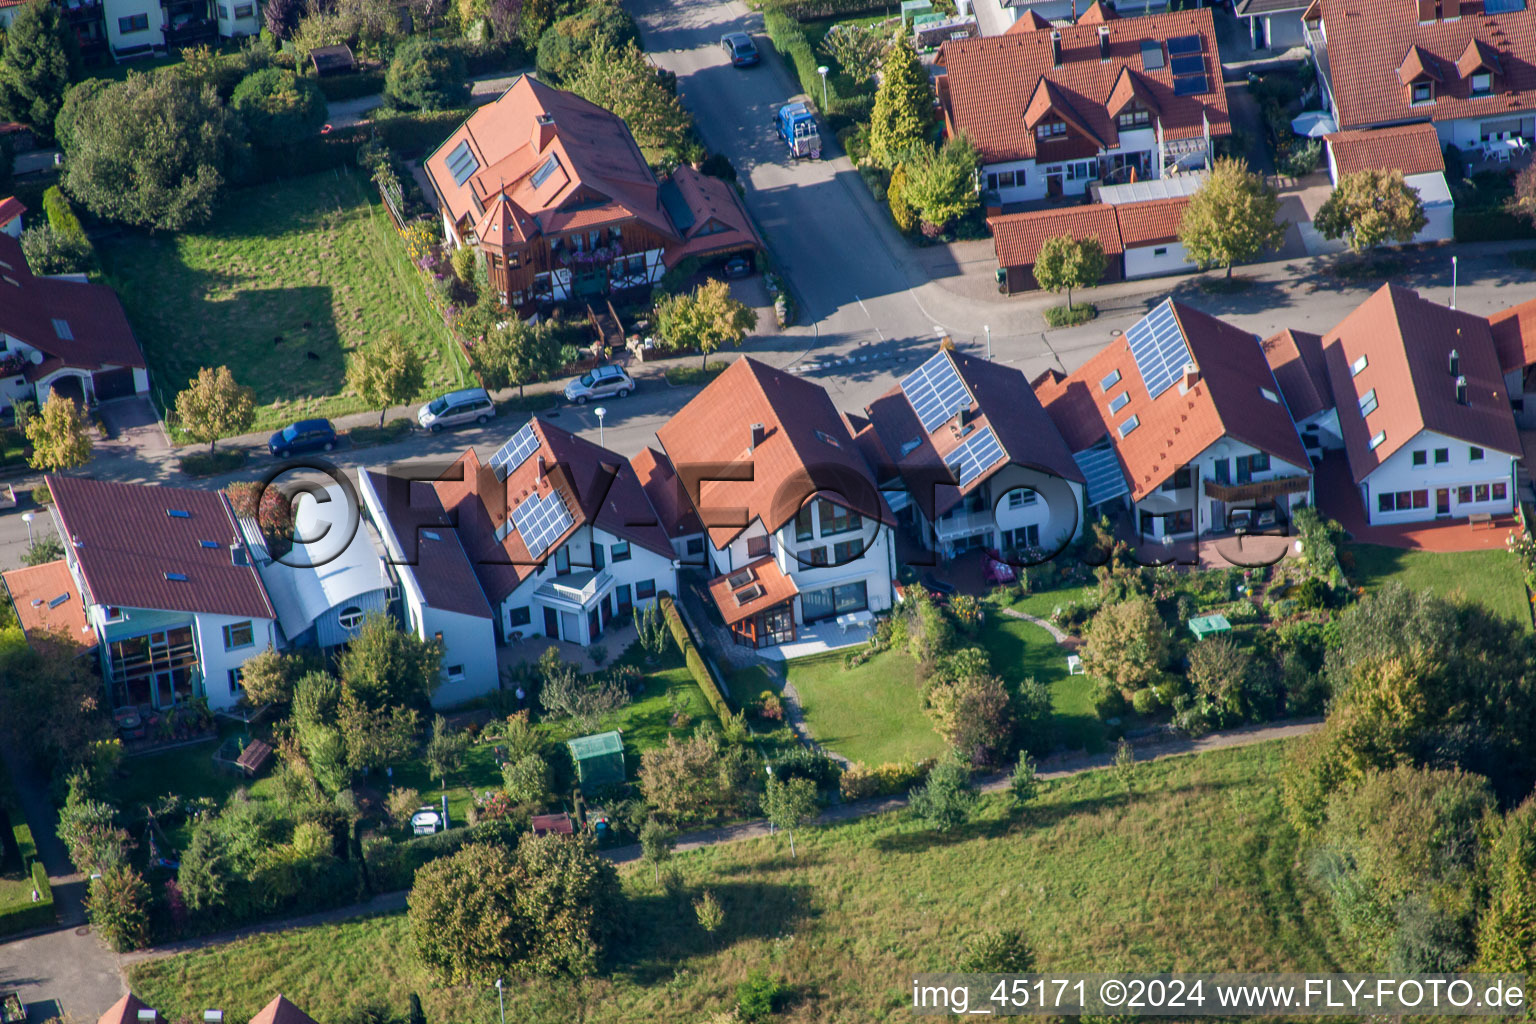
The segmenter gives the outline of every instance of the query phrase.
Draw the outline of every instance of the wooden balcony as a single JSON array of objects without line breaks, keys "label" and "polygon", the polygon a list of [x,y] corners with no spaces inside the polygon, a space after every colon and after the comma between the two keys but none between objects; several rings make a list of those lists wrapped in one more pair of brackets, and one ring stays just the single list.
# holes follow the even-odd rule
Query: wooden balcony
[{"label": "wooden balcony", "polygon": [[1227,502],[1258,500],[1269,500],[1286,495],[1309,492],[1310,476],[1296,475],[1249,483],[1223,484],[1208,478],[1203,480],[1203,489],[1207,497]]}]

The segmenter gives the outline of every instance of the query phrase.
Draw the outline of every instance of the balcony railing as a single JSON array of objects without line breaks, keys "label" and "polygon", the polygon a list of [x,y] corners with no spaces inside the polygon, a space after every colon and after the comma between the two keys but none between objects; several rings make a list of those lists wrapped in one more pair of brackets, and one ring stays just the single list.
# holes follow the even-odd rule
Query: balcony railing
[{"label": "balcony railing", "polygon": [[1264,500],[1290,494],[1306,493],[1310,486],[1310,478],[1304,474],[1248,483],[1232,484],[1222,484],[1210,479],[1203,480],[1203,488],[1207,497],[1228,502],[1250,500]]},{"label": "balcony railing", "polygon": [[974,534],[995,528],[995,519],[990,508],[979,511],[971,512],[957,512],[939,519],[935,523],[935,532],[940,539],[947,539]]},{"label": "balcony railing", "polygon": [[584,606],[604,592],[612,584],[612,576],[604,570],[590,573],[583,573],[557,579],[538,588],[538,593],[542,596]]}]

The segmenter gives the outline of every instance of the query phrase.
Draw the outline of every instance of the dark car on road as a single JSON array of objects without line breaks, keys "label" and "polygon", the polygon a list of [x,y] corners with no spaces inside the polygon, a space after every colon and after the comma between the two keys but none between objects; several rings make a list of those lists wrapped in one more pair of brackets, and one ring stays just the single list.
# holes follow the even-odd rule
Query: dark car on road
[{"label": "dark car on road", "polygon": [[338,440],[335,428],[328,419],[311,419],[296,422],[271,435],[269,442],[269,452],[275,457],[284,457],[305,452],[330,451],[335,448]]},{"label": "dark car on road", "polygon": [[755,65],[759,63],[760,55],[752,39],[747,33],[735,32],[727,34],[721,38],[720,44],[727,54],[733,66],[740,67]]}]

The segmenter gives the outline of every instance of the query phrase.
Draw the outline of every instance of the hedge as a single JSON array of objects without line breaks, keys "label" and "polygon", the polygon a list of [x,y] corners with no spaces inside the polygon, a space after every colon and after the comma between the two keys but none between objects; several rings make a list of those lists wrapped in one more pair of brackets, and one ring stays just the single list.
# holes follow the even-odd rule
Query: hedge
[{"label": "hedge", "polygon": [[1536,238],[1536,228],[1521,218],[1499,209],[1475,209],[1457,209],[1454,213],[1454,237],[1456,242],[1526,240]]},{"label": "hedge", "polygon": [[376,893],[394,892],[411,888],[416,872],[427,863],[449,856],[471,842],[514,845],[516,836],[526,831],[528,824],[526,818],[518,820],[496,819],[483,821],[471,827],[458,827],[430,835],[398,841],[385,837],[374,838],[363,846],[363,856],[371,889]]},{"label": "hedge", "polygon": [[40,900],[15,906],[9,909],[0,909],[0,935],[8,935],[56,924],[54,901],[45,868],[40,862],[32,865],[32,884],[41,895]]},{"label": "hedge", "polygon": [[892,15],[899,13],[899,5],[892,0],[782,0],[767,14],[780,13],[800,21],[832,17],[881,13]]},{"label": "hedge", "polygon": [[385,70],[379,69],[358,71],[350,74],[321,77],[316,80],[319,87],[328,102],[335,102],[356,99],[383,93],[385,74]]},{"label": "hedge", "polygon": [[695,644],[670,594],[662,592],[658,599],[677,647],[683,655],[687,668],[722,724],[732,713],[727,700]]},{"label": "hedge", "polygon": [[[782,9],[771,9],[764,13],[764,27],[778,52],[792,64],[800,82],[801,89],[812,101],[823,96],[823,81],[817,70],[820,62],[800,24]],[[841,97],[829,76],[826,86],[826,107],[833,108]]]},{"label": "hedge", "polygon": [[52,185],[43,193],[43,206],[47,221],[56,234],[86,242],[86,236],[82,225],[58,185]]},{"label": "hedge", "polygon": [[468,116],[471,111],[464,109],[451,111],[398,113],[315,137],[279,150],[259,151],[254,155],[250,175],[239,184],[255,184],[282,178],[306,175],[342,167],[356,166],[360,149],[369,138],[376,137],[397,154],[407,157],[422,155],[440,146]]}]

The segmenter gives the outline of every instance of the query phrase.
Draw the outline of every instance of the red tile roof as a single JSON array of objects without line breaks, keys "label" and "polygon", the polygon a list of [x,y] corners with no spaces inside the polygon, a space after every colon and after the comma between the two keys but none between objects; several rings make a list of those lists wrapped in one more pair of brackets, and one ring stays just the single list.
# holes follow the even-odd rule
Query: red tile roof
[{"label": "red tile roof", "polygon": [[[146,363],[115,292],[105,285],[34,276],[29,269],[18,240],[0,232],[0,331],[60,360],[62,365],[91,370],[111,366],[144,368]],[[71,338],[62,337],[55,320],[62,322]]]},{"label": "red tile roof", "polygon": [[669,182],[675,185],[694,218],[694,223],[683,231],[686,243],[678,257],[695,256],[745,247],[762,248],[762,242],[737,192],[728,182],[701,173],[683,164],[673,172]]},{"label": "red tile roof", "polygon": [[1119,17],[1115,10],[1106,6],[1099,0],[1095,0],[1077,20],[1077,25],[1093,25],[1106,23]]},{"label": "red tile roof", "polygon": [[[1517,456],[1521,449],[1488,319],[1425,300],[1412,290],[1389,284],[1378,290],[1323,338],[1325,357],[1351,470],[1357,484],[1423,430]],[[1456,403],[1455,378],[1448,372],[1451,351],[1458,353],[1460,374],[1467,379],[1467,405]],[[1377,393],[1377,408],[1362,418],[1358,400],[1372,389]],[[1367,365],[1356,375],[1351,368],[1362,355]],[[1373,450],[1369,440],[1379,432],[1385,436]]]},{"label": "red tile roof", "polygon": [[1050,22],[1033,9],[1029,9],[1022,15],[1006,30],[1005,34],[1020,34],[1045,29],[1049,30],[1052,26]]},{"label": "red tile roof", "polygon": [[702,533],[702,526],[690,500],[667,457],[656,449],[648,447],[629,461],[664,530],[673,538]]},{"label": "red tile roof", "polygon": [[[672,557],[670,540],[629,462],[614,453],[538,418],[529,421],[540,444],[503,481],[469,449],[433,485],[444,508],[457,517],[458,531],[488,599],[498,603],[538,569],[581,526],[591,524],[649,550]],[[536,557],[532,556],[521,534],[514,526],[500,542],[494,534],[519,504],[534,493],[545,496],[556,492],[571,515],[571,525]]]},{"label": "red tile roof", "polygon": [[1108,256],[1124,252],[1115,208],[1106,204],[1092,204],[1006,215],[988,218],[987,223],[993,234],[995,252],[1000,266],[1007,267],[1033,265],[1046,238],[1066,235],[1078,240],[1097,239]]},{"label": "red tile roof", "polygon": [[[66,546],[72,545],[92,601],[100,605],[274,619],[275,615],[254,564],[235,565],[229,545],[241,535],[232,510],[222,492],[161,486],[143,486],[52,474],[44,478],[52,493]],[[212,541],[218,547],[204,548],[201,541]],[[173,510],[190,513],[185,517],[168,514]]]},{"label": "red tile roof", "polygon": [[1177,240],[1179,225],[1190,201],[1189,197],[1174,197],[1165,199],[1119,204],[1114,207],[1118,223],[1122,246],[1127,249],[1166,244]]},{"label": "red tile roof", "polygon": [[1294,421],[1299,422],[1332,407],[1333,404],[1320,335],[1287,329],[1268,338],[1261,345]]},{"label": "red tile roof", "polygon": [[442,610],[479,618],[494,618],[493,613],[452,517],[448,516],[431,483],[364,469],[363,473],[382,506],[386,522],[378,525],[391,533],[400,551],[402,560],[410,569],[428,605]]},{"label": "red tile roof", "polygon": [[[1082,22],[1060,29],[1063,66],[1053,67],[1052,33],[1037,31],[951,41],[942,46],[939,61],[947,70],[945,91],[940,92],[951,130],[966,133],[986,162],[1037,158],[1036,135],[1025,119],[1033,101],[1038,105],[1042,79],[1064,108],[1056,111],[1082,123],[1089,134],[1111,146],[1118,145],[1119,130],[1107,107],[1122,69],[1129,68],[1139,75],[1160,111],[1164,132],[1169,140],[1201,136],[1208,117],[1212,136],[1230,135],[1231,128],[1211,12],[1205,9],[1108,20],[1111,57],[1107,62],[1099,60],[1099,25]],[[1201,36],[1210,91],[1201,95],[1175,96],[1170,64],[1148,71],[1143,68],[1140,43],[1188,35]],[[1059,140],[1047,143],[1047,159],[1066,155]]]},{"label": "red tile roof", "polygon": [[[1191,307],[1169,300],[1198,371],[1198,381],[1184,393],[1182,384],[1169,387],[1151,399],[1123,334],[1068,377],[1046,376],[1037,381],[1036,392],[1073,452],[1083,451],[1108,436],[1119,457],[1136,501],[1159,487],[1172,474],[1226,435],[1305,470],[1310,463],[1256,337]],[[1123,390],[1130,401],[1111,414],[1107,402]],[[1140,425],[1124,437],[1117,429],[1135,415]],[[1119,380],[1105,392],[1100,381],[1117,371]],[[1261,387],[1276,392],[1274,402],[1262,394]]]},{"label": "red tile roof", "polygon": [[26,208],[20,200],[13,196],[0,198],[0,226],[4,226],[23,214]]},{"label": "red tile roof", "polygon": [[[4,584],[13,602],[23,633],[30,638],[42,633],[56,633],[85,648],[93,648],[98,644],[95,632],[89,624],[85,607],[77,591],[66,560],[60,559],[36,566],[8,571],[3,574]],[[61,596],[64,600],[55,604]]]},{"label": "red tile roof", "polygon": [[[723,548],[756,518],[772,532],[794,517],[806,500],[818,494],[887,525],[895,522],[845,424],[822,387],[745,357],[737,360],[656,432],[664,452],[697,499],[696,507],[716,548]],[[754,449],[750,433],[753,424],[763,424],[765,437]],[[733,478],[721,480],[731,466]]]},{"label": "red tile roof", "polygon": [[1343,176],[1367,169],[1401,170],[1405,175],[1445,171],[1445,167],[1440,143],[1435,128],[1429,122],[1376,129],[1339,132],[1325,136],[1334,160],[1338,175]]},{"label": "red tile roof", "polygon": [[971,402],[966,408],[966,422],[973,431],[991,427],[1003,451],[1003,459],[962,487],[954,487],[946,461],[965,440],[946,421],[931,433],[925,431],[899,383],[866,409],[885,458],[901,476],[909,493],[930,521],[952,508],[999,469],[1010,464],[1039,470],[1064,479],[1083,482],[1083,475],[1061,435],[1018,369],[949,350],[942,350],[933,358],[949,360],[970,394]]},{"label": "red tile roof", "polygon": [[[138,1024],[137,1014],[141,1010],[151,1009],[130,992],[126,994],[110,1007],[98,1020],[98,1024]],[[164,1020],[157,1013],[156,1021]]]},{"label": "red tile roof", "polygon": [[[799,591],[792,578],[782,573],[771,555],[748,564],[741,569],[712,579],[708,584],[709,591],[727,626],[740,622],[762,611],[792,599]],[[739,582],[739,586],[732,587],[732,580]]]},{"label": "red tile roof", "polygon": [[1488,317],[1501,368],[1505,373],[1536,364],[1536,299],[1532,299]]},{"label": "red tile roof", "polygon": [[[1411,120],[1440,121],[1511,116],[1536,108],[1536,10],[1525,9],[1505,14],[1484,14],[1480,0],[1464,0],[1459,19],[1421,22],[1417,0],[1319,0],[1317,6],[1326,36],[1338,124],[1343,128],[1360,128]],[[1457,68],[1482,60],[1496,60],[1502,70],[1494,74],[1492,94],[1472,97],[1470,77]],[[1434,80],[1434,103],[1412,105],[1408,83],[1420,74]],[[1481,43],[1472,58],[1467,55],[1474,41]]]},{"label": "red tile roof", "polygon": [[317,1024],[314,1020],[279,993],[251,1019],[250,1024]]}]

